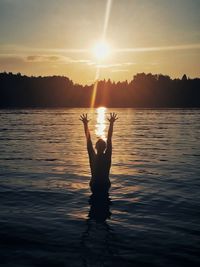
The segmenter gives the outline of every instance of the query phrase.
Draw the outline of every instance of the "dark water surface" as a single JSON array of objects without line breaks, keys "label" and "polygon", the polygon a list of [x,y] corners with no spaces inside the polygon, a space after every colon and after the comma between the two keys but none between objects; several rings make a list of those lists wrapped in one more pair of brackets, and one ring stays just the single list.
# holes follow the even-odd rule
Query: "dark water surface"
[{"label": "dark water surface", "polygon": [[[119,109],[105,110],[97,117],[96,110],[84,109],[60,109],[46,110],[0,110],[0,266],[101,266],[198,266],[200,246],[200,116],[200,110],[147,110]],[[107,124],[104,120],[104,112],[116,111],[120,117],[115,126],[113,140],[113,162],[110,176],[112,184],[110,195],[101,200],[91,196],[88,184],[90,175],[84,135],[81,123],[78,119],[79,114],[87,111],[92,119],[90,125],[94,143],[99,130],[105,133],[105,125],[107,130]]]}]

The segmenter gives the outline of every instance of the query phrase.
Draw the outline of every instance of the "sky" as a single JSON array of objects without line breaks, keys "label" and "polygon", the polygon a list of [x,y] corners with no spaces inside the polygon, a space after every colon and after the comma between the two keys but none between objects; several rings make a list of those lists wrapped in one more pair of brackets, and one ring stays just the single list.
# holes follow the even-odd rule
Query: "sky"
[{"label": "sky", "polygon": [[[71,0],[0,0],[0,72],[4,71],[38,76],[55,75],[65,75],[77,83],[90,84],[96,79],[127,80],[131,80],[137,72],[154,73],[160,73],[168,75],[174,78],[186,74],[190,77],[200,77],[200,0]],[[94,54],[94,47],[103,40],[109,45],[109,51],[108,56],[101,60],[97,59]]]}]

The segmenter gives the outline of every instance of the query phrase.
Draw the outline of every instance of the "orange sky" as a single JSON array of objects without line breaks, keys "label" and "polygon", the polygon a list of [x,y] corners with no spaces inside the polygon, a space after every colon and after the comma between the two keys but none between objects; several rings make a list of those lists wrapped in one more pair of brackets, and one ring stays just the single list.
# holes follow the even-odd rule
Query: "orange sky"
[{"label": "orange sky", "polygon": [[[62,0],[56,1],[50,0],[36,1],[14,0],[0,0],[0,37],[0,71],[20,72],[29,75],[64,75],[80,83],[92,83],[96,76],[97,69],[99,69],[99,78],[110,78],[114,80],[129,80],[138,72],[147,72],[168,74],[173,77],[180,77],[185,73],[191,77],[199,77],[200,63],[200,34],[199,30],[200,20],[199,14],[200,4],[199,0],[180,0],[168,1],[160,0],[158,6],[158,1],[154,0],[150,1],[112,0],[99,1],[95,0]],[[110,46],[110,52],[104,60],[100,61],[94,55],[93,48],[103,37]]]}]

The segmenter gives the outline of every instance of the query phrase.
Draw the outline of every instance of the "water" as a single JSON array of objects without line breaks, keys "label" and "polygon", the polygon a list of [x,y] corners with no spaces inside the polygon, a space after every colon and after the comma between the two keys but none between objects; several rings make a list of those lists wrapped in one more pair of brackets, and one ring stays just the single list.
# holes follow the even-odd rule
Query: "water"
[{"label": "water", "polygon": [[[126,266],[197,266],[200,262],[198,254],[200,247],[200,227],[199,223],[200,215],[200,197],[199,193],[200,185],[199,179],[200,175],[200,110],[145,110],[123,109],[101,110],[79,109],[60,109],[30,110],[1,110],[0,116],[0,266]],[[105,135],[108,126],[104,116],[111,111],[117,112],[120,118],[114,127],[112,168],[110,177],[112,184],[109,199],[100,204],[90,198],[91,193],[88,185],[90,174],[83,129],[78,117],[82,112],[88,112],[91,118],[90,126],[94,143],[97,139],[96,135]]]}]

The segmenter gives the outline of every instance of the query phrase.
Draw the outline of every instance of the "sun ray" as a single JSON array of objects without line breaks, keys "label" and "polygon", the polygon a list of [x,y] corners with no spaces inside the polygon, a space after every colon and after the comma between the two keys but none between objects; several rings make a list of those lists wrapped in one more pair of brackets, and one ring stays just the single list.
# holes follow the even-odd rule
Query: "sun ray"
[{"label": "sun ray", "polygon": [[90,107],[93,108],[95,103],[96,95],[97,91],[98,83],[100,73],[100,69],[98,66],[96,70],[95,80],[92,92],[91,102]]},{"label": "sun ray", "polygon": [[[105,40],[107,31],[110,15],[111,8],[112,4],[112,0],[107,0],[105,15],[104,22],[102,37],[102,41],[104,44]],[[97,91],[98,84],[98,80],[100,75],[100,69],[101,68],[97,67],[95,80],[93,89],[92,93],[91,102],[91,108],[93,108],[95,103]]]},{"label": "sun ray", "polygon": [[106,10],[105,15],[104,24],[102,38],[103,42],[105,40],[108,26],[110,15],[110,13],[112,5],[112,0],[107,0]]}]

